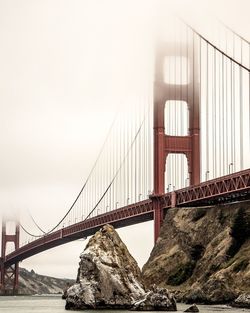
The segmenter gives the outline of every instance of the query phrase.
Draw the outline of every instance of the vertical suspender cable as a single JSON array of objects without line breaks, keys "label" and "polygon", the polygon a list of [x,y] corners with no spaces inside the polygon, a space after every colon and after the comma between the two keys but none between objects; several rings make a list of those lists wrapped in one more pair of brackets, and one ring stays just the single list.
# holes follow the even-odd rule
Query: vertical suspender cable
[{"label": "vertical suspender cable", "polygon": [[222,170],[221,175],[224,175],[225,163],[225,116],[226,112],[224,102],[224,95],[225,91],[224,80],[224,55],[222,55],[222,119],[223,123],[222,128],[222,163]]},{"label": "vertical suspender cable", "polygon": [[[183,77],[182,70],[182,59],[183,61],[182,52],[182,28],[180,28],[180,42],[179,40],[180,46],[180,97],[181,101],[183,99],[182,94]],[[184,156],[182,156],[181,159],[180,168],[180,172],[181,182],[179,188],[181,188],[185,186],[185,180],[186,178],[184,172]],[[184,118],[185,111],[183,106],[180,110],[181,121],[180,125],[180,129],[181,135],[185,135],[183,133],[184,126],[183,128],[184,120],[183,122]]]},{"label": "vertical suspender cable", "polygon": [[[134,201],[137,202],[137,170],[137,146],[138,140],[136,140],[134,147],[134,192],[135,194]],[[134,121],[134,125],[135,133],[136,133],[137,126],[138,112],[138,104],[137,102],[134,109],[135,111],[134,117],[135,117]]]},{"label": "vertical suspender cable", "polygon": [[[233,64],[233,98],[232,115],[232,136],[233,134],[232,143],[232,156],[233,154],[232,160],[233,166],[232,170],[235,169],[236,169],[236,160],[235,155],[236,151],[235,150],[235,113],[236,105],[235,96],[236,92],[235,91],[235,64]],[[235,34],[233,37],[233,57],[235,60]]]},{"label": "vertical suspender cable", "polygon": [[[228,72],[228,61],[226,57],[225,59],[225,92],[226,90],[225,99],[225,108],[224,113],[226,117],[225,120],[225,147],[224,147],[226,155],[225,160],[224,175],[226,174],[227,166],[227,164],[229,163],[229,159],[228,146],[229,148],[228,141],[229,137],[228,128],[228,120],[229,116],[228,111],[229,113],[229,107],[228,102],[229,104],[228,98],[229,100],[228,93],[228,77],[229,79]],[[227,34],[226,36],[226,54],[227,52]]]},{"label": "vertical suspender cable", "polygon": [[[243,170],[243,133],[243,121],[244,123],[243,116],[243,97],[242,92],[243,84],[242,69],[243,68],[239,67],[239,81],[240,99],[240,122],[239,120],[240,126],[240,170]],[[242,52],[243,54],[242,47],[242,39],[241,41],[241,64],[243,61],[243,57]]]},{"label": "vertical suspender cable", "polygon": [[215,138],[216,140],[215,131],[215,104],[216,100],[215,95],[216,84],[215,73],[215,63],[216,65],[215,58],[215,49],[213,49],[213,97],[212,114],[212,126],[213,124],[212,130],[212,134],[213,142],[212,140],[213,152],[213,178],[216,177],[215,168],[215,156],[216,158],[215,151]]},{"label": "vertical suspender cable", "polygon": [[231,73],[230,78],[231,78],[230,82],[231,86],[230,85],[231,93],[231,106],[230,110],[231,116],[230,115],[231,119],[231,124],[230,122],[231,130],[230,145],[231,149],[230,153],[231,155],[230,164],[232,163],[233,159],[233,65],[231,60],[230,62],[230,71]]},{"label": "vertical suspender cable", "polygon": [[217,131],[218,143],[218,174],[216,175],[221,176],[221,160],[222,156],[221,151],[221,124],[223,124],[219,121],[221,121],[221,64],[220,53],[218,56],[218,103],[217,108],[218,106],[217,123],[218,127]]}]

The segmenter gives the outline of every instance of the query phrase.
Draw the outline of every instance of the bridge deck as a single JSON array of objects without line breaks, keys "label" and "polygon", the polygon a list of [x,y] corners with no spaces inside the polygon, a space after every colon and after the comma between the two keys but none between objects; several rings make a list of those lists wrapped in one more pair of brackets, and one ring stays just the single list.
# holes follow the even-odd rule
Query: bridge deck
[{"label": "bridge deck", "polygon": [[[7,255],[3,261],[6,266],[16,263],[36,254],[49,249],[93,234],[103,225],[109,223],[117,228],[152,220],[154,216],[152,199],[142,201],[97,216],[61,229],[40,238],[22,247]],[[185,188],[156,197],[162,202],[161,208],[166,209],[172,207],[206,205],[229,201],[245,200],[250,198],[250,168],[236,173],[218,178],[196,185]]]}]

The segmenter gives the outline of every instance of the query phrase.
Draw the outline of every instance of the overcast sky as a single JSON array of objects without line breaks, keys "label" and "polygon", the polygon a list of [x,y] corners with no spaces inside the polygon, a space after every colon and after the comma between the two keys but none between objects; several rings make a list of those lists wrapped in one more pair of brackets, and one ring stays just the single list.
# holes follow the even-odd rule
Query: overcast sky
[{"label": "overcast sky", "polygon": [[[250,4],[249,0],[186,1],[106,0],[0,0],[0,197],[0,211],[23,210],[28,209],[43,228],[49,229],[67,211],[86,178],[106,134],[118,106],[123,104],[126,97],[136,96],[139,88],[150,45],[159,20],[165,20],[170,9],[178,12],[205,32],[209,30],[209,25],[204,23],[205,17],[215,15],[250,41],[250,24],[249,20]],[[84,242],[74,242],[43,253],[22,262],[21,266],[31,268],[40,273],[62,277],[76,277],[79,254],[84,248]],[[123,240],[127,243],[130,250],[141,266],[146,262],[153,245],[153,223],[149,222],[119,230]]]}]

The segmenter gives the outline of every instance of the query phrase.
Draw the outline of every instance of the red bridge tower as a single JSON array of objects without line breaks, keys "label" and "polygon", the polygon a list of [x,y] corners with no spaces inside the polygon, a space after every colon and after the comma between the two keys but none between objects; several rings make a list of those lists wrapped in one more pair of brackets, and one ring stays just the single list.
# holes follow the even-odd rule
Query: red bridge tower
[{"label": "red bridge tower", "polygon": [[[163,220],[163,212],[159,197],[165,193],[165,174],[166,160],[169,153],[180,153],[186,155],[189,175],[189,181],[191,185],[200,183],[200,127],[199,108],[200,104],[199,93],[200,88],[199,61],[198,46],[194,36],[189,44],[183,44],[176,49],[176,44],[165,43],[158,48],[155,67],[154,100],[154,190],[152,198],[154,207],[154,234],[156,242],[159,235],[161,224]],[[189,113],[189,127],[187,136],[172,136],[165,134],[165,130],[164,111],[166,102],[170,100],[179,101],[186,101]],[[179,59],[186,58],[186,64],[187,82],[184,84],[174,84],[167,82],[164,76],[164,71],[170,71],[165,65],[171,62],[164,62],[170,57]],[[183,75],[180,71],[179,75]]]},{"label": "red bridge tower", "polygon": [[[1,252],[1,260],[0,262],[1,266],[0,289],[1,294],[14,294],[18,293],[18,278],[19,268],[18,263],[8,266],[4,265],[7,247],[7,243],[11,242],[15,244],[14,245],[15,250],[20,247],[19,246],[19,239],[20,227],[19,223],[15,220],[11,219],[5,219],[3,216],[2,221],[2,238],[1,243],[2,241]],[[15,227],[14,234],[7,234],[7,226],[9,222],[14,222],[15,224],[14,229]]]}]

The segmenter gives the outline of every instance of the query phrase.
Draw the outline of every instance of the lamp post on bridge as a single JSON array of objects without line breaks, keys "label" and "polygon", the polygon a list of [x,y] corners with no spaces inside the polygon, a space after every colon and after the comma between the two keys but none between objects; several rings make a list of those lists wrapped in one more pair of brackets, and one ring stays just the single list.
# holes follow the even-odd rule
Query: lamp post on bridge
[{"label": "lamp post on bridge", "polygon": [[231,174],[231,167],[232,169],[232,173],[233,171],[233,165],[234,165],[232,161],[228,166],[228,174]]},{"label": "lamp post on bridge", "polygon": [[206,182],[209,178],[209,175],[210,171],[208,169],[205,173],[205,180]]},{"label": "lamp post on bridge", "polygon": [[168,192],[170,192],[170,186],[173,184],[170,184],[172,183],[168,184],[167,191]]}]

